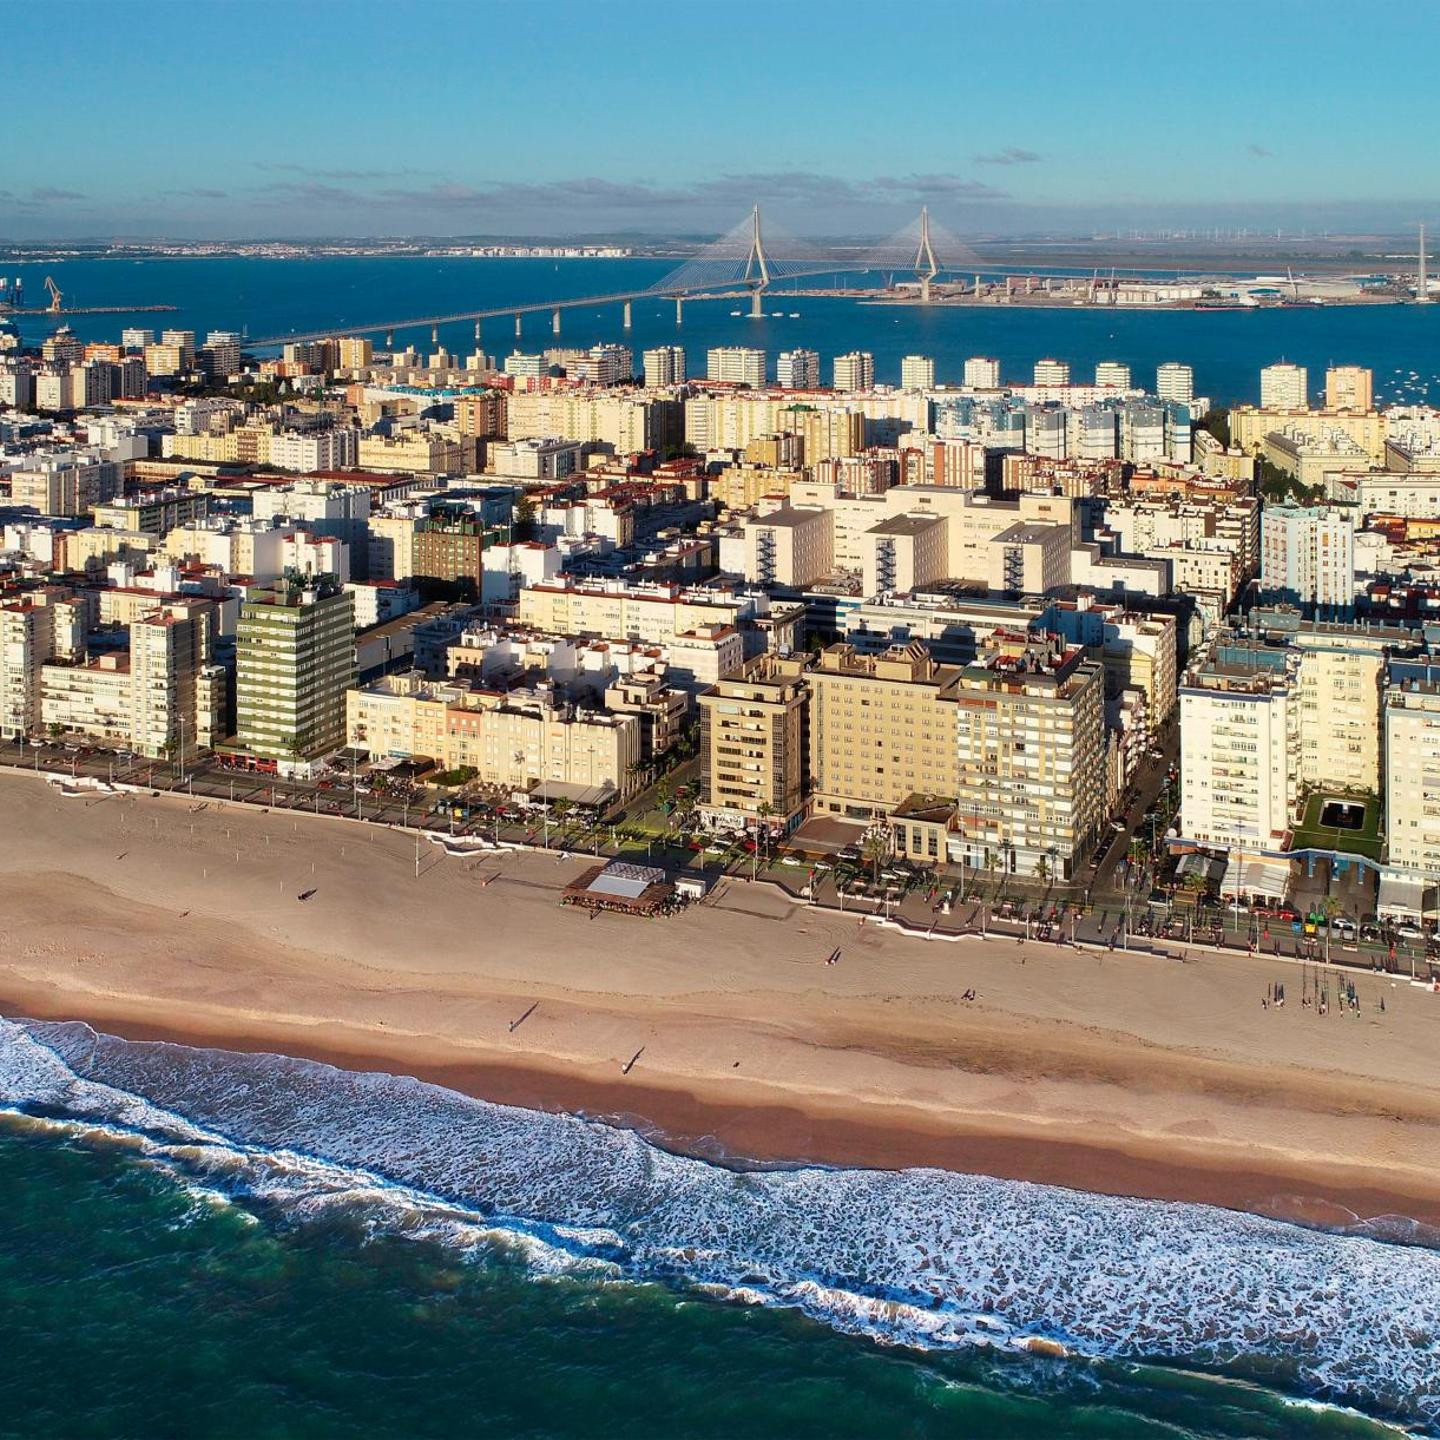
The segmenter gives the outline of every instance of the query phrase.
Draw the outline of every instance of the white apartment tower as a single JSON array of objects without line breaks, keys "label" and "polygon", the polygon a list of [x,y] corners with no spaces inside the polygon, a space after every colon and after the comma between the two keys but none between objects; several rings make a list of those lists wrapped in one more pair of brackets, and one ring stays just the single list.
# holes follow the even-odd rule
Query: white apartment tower
[{"label": "white apartment tower", "polygon": [[965,361],[963,371],[963,383],[965,387],[976,389],[1000,389],[1000,365],[998,360],[990,357],[970,357]]},{"label": "white apartment tower", "polygon": [[932,357],[917,355],[908,355],[902,358],[901,367],[901,389],[909,391],[920,391],[932,389],[935,384],[935,363]]},{"label": "white apartment tower", "polygon": [[1281,362],[1263,368],[1260,373],[1260,403],[1262,409],[1305,409],[1308,405],[1308,373],[1305,367],[1286,362]]},{"label": "white apartment tower", "polygon": [[1189,404],[1194,398],[1194,379],[1192,366],[1178,362],[1164,362],[1156,368],[1156,395],[1162,400],[1172,401]]},{"label": "white apartment tower", "polygon": [[1034,364],[1034,385],[1039,386],[1068,386],[1070,382],[1070,363],[1051,358],[1042,358]]},{"label": "white apartment tower", "polygon": [[835,357],[833,364],[833,384],[836,391],[865,391],[874,387],[874,357],[870,352],[851,351]]},{"label": "white apartment tower", "polygon": [[680,346],[663,346],[647,350],[643,354],[644,383],[647,388],[660,388],[682,383],[686,377],[685,350]]},{"label": "white apartment tower", "polygon": [[1095,383],[1097,387],[1124,390],[1132,388],[1131,366],[1122,362],[1110,361],[1102,361],[1096,365]]},{"label": "white apartment tower", "polygon": [[707,378],[712,381],[747,385],[753,388],[761,388],[766,384],[767,353],[759,348],[731,346],[711,348],[707,353]]},{"label": "white apartment tower", "polygon": [[777,383],[782,389],[811,390],[818,389],[821,384],[821,364],[818,352],[807,349],[796,349],[780,353],[777,362]]}]

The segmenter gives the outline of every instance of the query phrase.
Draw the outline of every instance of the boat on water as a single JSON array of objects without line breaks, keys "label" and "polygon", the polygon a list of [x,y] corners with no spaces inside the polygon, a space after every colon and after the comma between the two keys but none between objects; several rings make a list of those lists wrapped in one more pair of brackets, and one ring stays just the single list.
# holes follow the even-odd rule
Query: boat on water
[{"label": "boat on water", "polygon": [[731,317],[739,317],[742,313],[742,311],[737,309],[730,312]]},{"label": "boat on water", "polygon": [[800,318],[800,312],[789,312],[789,318]]}]

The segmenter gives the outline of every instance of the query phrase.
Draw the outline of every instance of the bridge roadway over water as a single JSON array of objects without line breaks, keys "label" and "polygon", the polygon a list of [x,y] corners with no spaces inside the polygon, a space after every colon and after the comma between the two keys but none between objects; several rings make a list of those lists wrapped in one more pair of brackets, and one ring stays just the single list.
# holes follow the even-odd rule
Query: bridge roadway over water
[{"label": "bridge roadway over water", "polygon": [[442,325],[514,317],[518,323],[523,315],[550,312],[558,329],[558,316],[562,310],[615,305],[627,306],[626,324],[630,302],[643,299],[675,300],[678,307],[685,299],[702,300],[749,298],[751,290],[715,290],[710,285],[669,289],[647,289],[527,303],[513,303],[498,307],[361,324],[334,325],[320,330],[246,339],[246,347],[255,349],[323,340],[342,334],[360,336],[428,328],[433,331]]}]

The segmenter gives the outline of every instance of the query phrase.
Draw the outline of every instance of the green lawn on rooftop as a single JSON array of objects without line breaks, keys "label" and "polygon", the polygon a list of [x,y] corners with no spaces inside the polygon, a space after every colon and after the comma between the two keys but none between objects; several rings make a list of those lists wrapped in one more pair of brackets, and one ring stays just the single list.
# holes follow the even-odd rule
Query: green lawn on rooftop
[{"label": "green lawn on rooftop", "polygon": [[[1291,850],[1316,849],[1356,855],[1377,861],[1381,858],[1382,844],[1378,834],[1379,806],[1376,798],[1324,790],[1314,792],[1307,798],[1301,821],[1292,828]],[[1321,814],[1327,803],[1337,801],[1364,806],[1365,814],[1361,825],[1357,830],[1321,825]]]}]

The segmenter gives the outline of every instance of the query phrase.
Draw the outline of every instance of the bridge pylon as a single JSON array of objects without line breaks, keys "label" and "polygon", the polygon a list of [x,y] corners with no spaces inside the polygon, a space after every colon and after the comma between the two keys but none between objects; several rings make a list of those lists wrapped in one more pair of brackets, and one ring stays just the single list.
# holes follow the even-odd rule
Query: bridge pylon
[{"label": "bridge pylon", "polygon": [[763,246],[760,206],[756,204],[752,210],[750,249],[746,262],[743,281],[752,288],[750,318],[762,318],[764,314],[763,295],[770,281],[769,263]]},{"label": "bridge pylon", "polygon": [[922,303],[929,303],[931,298],[931,283],[938,272],[938,266],[931,243],[929,226],[928,205],[921,210],[919,240],[914,268],[920,280]]}]

